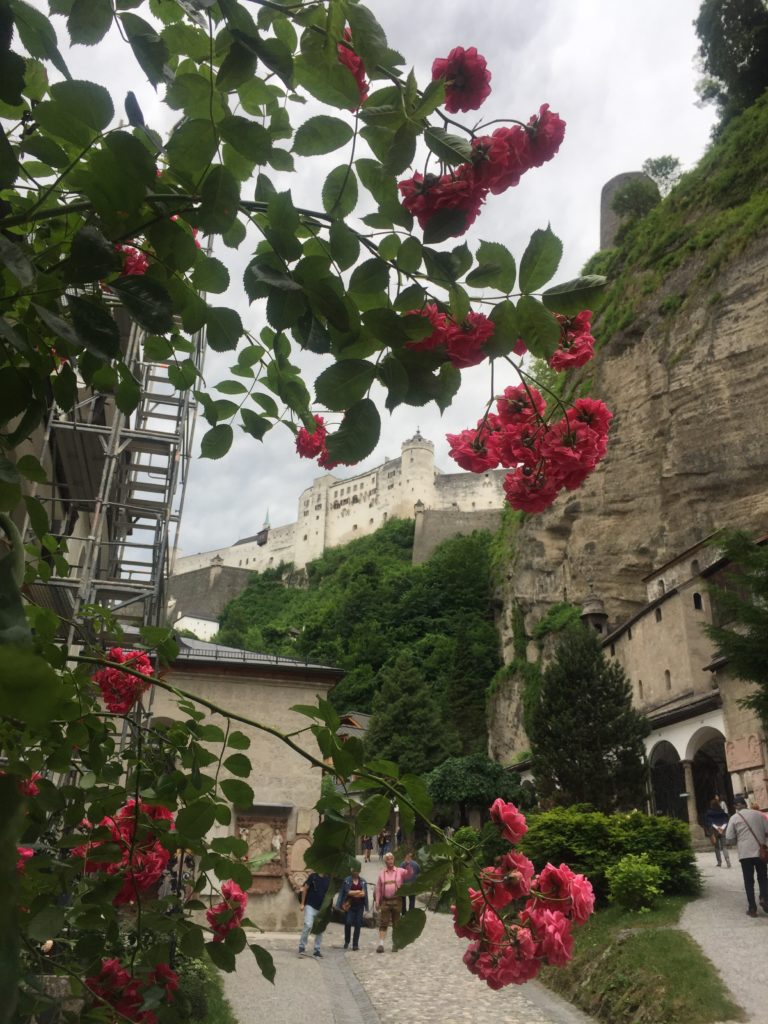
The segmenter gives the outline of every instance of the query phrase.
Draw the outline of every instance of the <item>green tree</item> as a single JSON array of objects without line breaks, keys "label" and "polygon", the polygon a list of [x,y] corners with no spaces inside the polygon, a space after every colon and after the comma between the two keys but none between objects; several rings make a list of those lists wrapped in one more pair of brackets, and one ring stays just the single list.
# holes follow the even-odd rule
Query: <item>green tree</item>
[{"label": "green tree", "polygon": [[455,736],[445,729],[436,696],[407,653],[401,654],[379,674],[380,687],[373,702],[373,715],[366,738],[366,749],[370,757],[381,757],[398,762],[403,773],[424,774],[447,757],[457,752]]},{"label": "green tree", "polygon": [[562,805],[586,802],[605,812],[639,806],[643,800],[645,775],[643,739],[649,730],[646,720],[632,708],[630,681],[619,664],[605,659],[596,634],[578,623],[564,632],[556,648],[554,658],[544,671],[538,704],[531,715],[531,737],[534,772],[539,793]]},{"label": "green tree", "polygon": [[682,173],[681,165],[679,159],[670,155],[664,155],[657,158],[649,158],[642,164],[642,170],[657,186],[662,197],[666,196],[678,182]]},{"label": "green tree", "polygon": [[659,189],[655,182],[645,178],[636,178],[631,180],[615,192],[611,205],[613,211],[621,217],[633,222],[645,216],[660,200]]},{"label": "green tree", "polygon": [[704,0],[694,25],[700,42],[698,54],[705,78],[699,83],[698,90],[702,101],[717,104],[721,126],[755,102],[768,86],[768,5],[762,0]]},{"label": "green tree", "polygon": [[716,623],[707,628],[707,633],[716,645],[716,656],[727,658],[730,670],[739,677],[757,684],[757,690],[744,702],[759,714],[764,724],[768,725],[768,600],[768,545],[761,545],[742,532],[733,532],[721,536],[717,542],[723,556],[730,562],[721,585],[713,587],[712,594]]},{"label": "green tree", "polygon": [[467,824],[470,809],[475,807],[487,809],[496,798],[524,805],[527,799],[517,776],[483,753],[476,753],[468,756],[448,758],[431,771],[426,778],[429,793],[435,803],[450,808],[449,814],[457,808],[461,824]]}]

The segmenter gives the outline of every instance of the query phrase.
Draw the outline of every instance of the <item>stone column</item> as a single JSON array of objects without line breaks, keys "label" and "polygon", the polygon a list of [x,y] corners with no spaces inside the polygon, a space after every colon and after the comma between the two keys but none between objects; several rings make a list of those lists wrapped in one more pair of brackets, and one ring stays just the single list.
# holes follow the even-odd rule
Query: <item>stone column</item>
[{"label": "stone column", "polygon": [[693,771],[693,764],[691,760],[683,760],[682,763],[684,772],[685,788],[687,795],[687,805],[689,825],[693,841],[705,839],[703,828],[698,823],[697,809]]}]

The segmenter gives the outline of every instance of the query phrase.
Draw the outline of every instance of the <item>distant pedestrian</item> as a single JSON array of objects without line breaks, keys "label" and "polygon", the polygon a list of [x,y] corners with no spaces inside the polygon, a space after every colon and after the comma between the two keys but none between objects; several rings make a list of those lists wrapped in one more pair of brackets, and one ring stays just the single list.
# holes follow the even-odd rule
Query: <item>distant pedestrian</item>
[{"label": "distant pedestrian", "polygon": [[376,883],[374,901],[379,910],[379,942],[377,948],[378,953],[384,953],[384,943],[389,925],[395,926],[401,917],[401,906],[398,891],[405,880],[405,873],[402,869],[395,866],[393,853],[387,852],[384,858],[385,867],[380,873]]},{"label": "distant pedestrian", "polygon": [[[304,956],[307,943],[315,918],[321,908],[329,886],[330,880],[326,874],[311,873],[306,880],[302,888],[300,898],[300,907],[304,914],[304,924],[299,943],[298,953],[300,957]],[[323,932],[315,933],[313,957],[322,958],[321,945]]]},{"label": "distant pedestrian", "polygon": [[718,803],[721,809],[724,813],[728,814],[729,812],[728,806],[725,800],[718,793],[714,793],[714,798]]},{"label": "distant pedestrian", "polygon": [[720,802],[716,796],[711,800],[705,816],[705,827],[707,831],[716,856],[716,866],[721,868],[723,857],[729,869],[731,866],[729,853],[725,845],[725,833],[728,823],[728,814],[722,810]]},{"label": "distant pedestrian", "polygon": [[350,937],[352,940],[352,951],[358,951],[360,934],[364,912],[369,909],[368,892],[367,882],[360,876],[359,867],[355,867],[349,876],[344,879],[337,898],[337,907],[345,914],[344,929],[344,950],[349,949]]},{"label": "distant pedestrian", "polygon": [[[414,860],[411,852],[407,851],[403,860],[400,866],[404,873],[404,883],[415,881],[421,870],[419,864]],[[415,894],[401,897],[401,912],[404,916],[406,912],[406,898],[408,902],[408,910],[412,911],[415,907]]]},{"label": "distant pedestrian", "polygon": [[403,837],[402,829],[399,826],[396,833],[396,844],[398,848],[402,845]]},{"label": "distant pedestrian", "polygon": [[383,831],[383,844],[382,848],[384,856],[391,850],[392,841],[392,837],[391,833],[388,828]]},{"label": "distant pedestrian", "polygon": [[383,828],[379,833],[377,837],[377,844],[379,859],[381,861],[383,860],[385,852],[386,833]]},{"label": "distant pedestrian", "polygon": [[364,855],[364,859],[366,863],[370,863],[373,845],[373,841],[371,835],[362,835],[362,848]]},{"label": "distant pedestrian", "polygon": [[748,809],[744,796],[736,796],[734,800],[735,812],[728,822],[725,837],[728,844],[736,843],[743,874],[744,886],[748,902],[747,915],[751,917],[758,917],[754,891],[754,879],[757,874],[760,906],[768,914],[768,864],[761,858],[761,852],[768,840],[768,822],[759,811]]}]

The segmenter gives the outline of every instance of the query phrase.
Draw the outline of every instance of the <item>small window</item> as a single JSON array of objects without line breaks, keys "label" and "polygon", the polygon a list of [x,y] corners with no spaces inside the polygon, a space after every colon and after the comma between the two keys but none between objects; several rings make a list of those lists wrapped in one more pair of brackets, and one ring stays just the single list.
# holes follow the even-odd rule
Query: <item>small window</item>
[{"label": "small window", "polygon": [[627,632],[627,639],[630,640],[632,639],[632,631],[631,627],[628,627]]},{"label": "small window", "polygon": [[356,524],[352,526],[353,531],[357,531],[358,529],[358,525]]},{"label": "small window", "polygon": [[695,610],[703,610],[703,604],[702,595],[696,591],[693,595],[693,605]]},{"label": "small window", "polygon": [[698,575],[700,572],[700,565],[698,560],[694,559],[691,564],[691,575],[694,576]]},{"label": "small window", "polygon": [[239,560],[238,565],[238,566],[242,566],[242,560],[243,559]]},{"label": "small window", "polygon": [[659,596],[663,596],[666,591],[666,586],[664,580],[659,580],[657,585],[658,591]]},{"label": "small window", "polygon": [[615,658],[615,645],[611,643],[610,648],[610,655]]},{"label": "small window", "polygon": [[249,559],[246,559],[246,565],[250,564],[249,563]]},{"label": "small window", "polygon": [[638,699],[642,701],[643,699],[643,685],[642,680],[638,680]]},{"label": "small window", "polygon": [[662,612],[660,608],[656,608],[655,611],[655,621],[657,622],[661,622],[662,620]]},{"label": "small window", "polygon": [[671,680],[671,674],[669,670],[665,670],[664,674],[665,680],[665,686],[667,691],[670,691],[672,687]]},{"label": "small window", "polygon": [[303,535],[303,540],[306,541],[307,541],[308,537],[308,535],[306,534]]}]

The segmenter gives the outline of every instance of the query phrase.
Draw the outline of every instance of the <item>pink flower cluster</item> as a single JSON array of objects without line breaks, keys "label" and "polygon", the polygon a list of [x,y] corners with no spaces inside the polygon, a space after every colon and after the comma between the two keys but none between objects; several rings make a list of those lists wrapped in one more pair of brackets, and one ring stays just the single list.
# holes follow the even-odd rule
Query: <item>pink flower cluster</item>
[{"label": "pink flower cluster", "polygon": [[248,900],[247,894],[233,881],[225,881],[221,888],[223,900],[215,905],[206,912],[206,918],[214,934],[214,942],[223,941],[228,933],[239,926],[244,916]]},{"label": "pink flower cluster", "polygon": [[28,799],[38,796],[40,791],[37,782],[42,777],[40,772],[33,772],[29,778],[25,779],[19,779],[17,783],[17,788],[19,793]]},{"label": "pink flower cluster", "polygon": [[[109,711],[116,714],[126,714],[149,688],[151,684],[135,675],[112,667],[106,667],[96,671],[92,678],[99,687],[106,706]],[[107,660],[128,665],[144,675],[153,675],[152,661],[145,652],[124,652],[122,648],[111,648],[107,655]]]},{"label": "pink flower cluster", "polygon": [[493,336],[495,327],[492,321],[482,313],[470,312],[460,324],[444,313],[433,303],[428,303],[423,309],[410,311],[409,315],[421,315],[428,319],[433,328],[432,333],[424,339],[407,343],[407,347],[416,350],[429,350],[437,348],[444,348],[450,361],[456,368],[461,369],[477,365],[487,357],[482,346]]},{"label": "pink flower cluster", "polygon": [[[556,868],[549,863],[537,876],[531,861],[522,853],[510,851],[480,873],[480,890],[469,889],[472,914],[468,922],[459,925],[457,912],[454,906],[454,929],[457,936],[471,940],[463,958],[466,967],[495,990],[510,984],[522,984],[534,978],[544,964],[562,966],[571,959],[573,945],[572,926],[584,923],[593,911],[594,896],[590,882],[582,875],[574,874],[565,863]],[[527,829],[525,818],[513,804],[497,799],[491,807],[491,818],[499,826],[503,838],[512,843],[517,843]]]},{"label": "pink flower cluster", "polygon": [[511,470],[504,482],[505,497],[513,508],[532,513],[540,512],[551,506],[561,489],[576,490],[594,470],[607,453],[607,437],[612,415],[602,401],[581,397],[555,422],[547,422],[545,400],[537,389],[522,384],[508,387],[496,402],[497,413],[488,412],[475,429],[446,435],[450,445],[449,455],[463,468],[475,473],[482,473],[500,466]]},{"label": "pink flower cluster", "polygon": [[527,125],[500,126],[489,136],[475,136],[472,141],[472,161],[453,168],[449,173],[438,175],[417,173],[398,183],[403,205],[418,221],[424,231],[434,216],[443,211],[458,211],[462,216],[453,235],[460,236],[474,223],[489,192],[497,195],[517,185],[525,172],[552,159],[563,141],[566,125],[557,113],[550,111],[548,104],[542,104],[538,114],[532,116]]},{"label": "pink flower cluster", "polygon": [[339,43],[337,47],[338,59],[341,64],[348,68],[355,78],[359,94],[359,100],[361,104],[368,98],[369,84],[366,78],[366,69],[362,60],[352,47],[352,38],[350,28],[344,28],[344,43]]},{"label": "pink flower cluster", "polygon": [[332,460],[329,456],[326,446],[327,430],[322,416],[314,415],[315,427],[314,431],[310,433],[304,426],[298,430],[295,441],[297,453],[303,458],[317,459],[319,466],[329,471],[342,463]]},{"label": "pink flower cluster", "polygon": [[[98,827],[108,829],[108,838],[92,839],[88,835],[83,845],[72,849],[72,857],[84,860],[85,872],[102,871],[110,875],[122,875],[123,883],[113,902],[116,906],[134,903],[145,895],[150,895],[158,884],[170,858],[170,853],[158,840],[152,822],[162,820],[170,822],[172,829],[174,821],[172,813],[165,807],[156,806],[140,801],[137,809],[136,801],[132,798],[111,818],[103,818]],[[93,853],[106,843],[113,843],[119,846],[122,858],[116,862],[104,862],[93,858]],[[93,826],[85,820],[82,826],[90,832]]]},{"label": "pink flower cluster", "polygon": [[139,1024],[157,1024],[157,1015],[151,1010],[141,1010],[144,1000],[144,992],[151,987],[158,987],[164,990],[164,1001],[171,1002],[178,987],[178,975],[166,964],[159,964],[147,975],[139,978],[133,977],[117,958],[103,959],[98,975],[86,978],[85,985],[94,994],[111,1006],[124,1017]]},{"label": "pink flower cluster", "polygon": [[123,276],[139,276],[143,275],[147,272],[149,265],[147,255],[133,246],[129,245],[115,244],[116,251],[122,255],[123,259],[122,268],[121,272]]},{"label": "pink flower cluster", "polygon": [[17,846],[17,857],[16,870],[18,874],[23,874],[25,870],[26,861],[33,857],[35,852],[32,848],[20,846]]},{"label": "pink flower cluster", "polygon": [[595,339],[591,334],[591,311],[585,310],[571,318],[558,314],[554,314],[561,327],[561,335],[558,348],[549,361],[551,368],[558,372],[564,371],[582,366],[594,356]]}]

